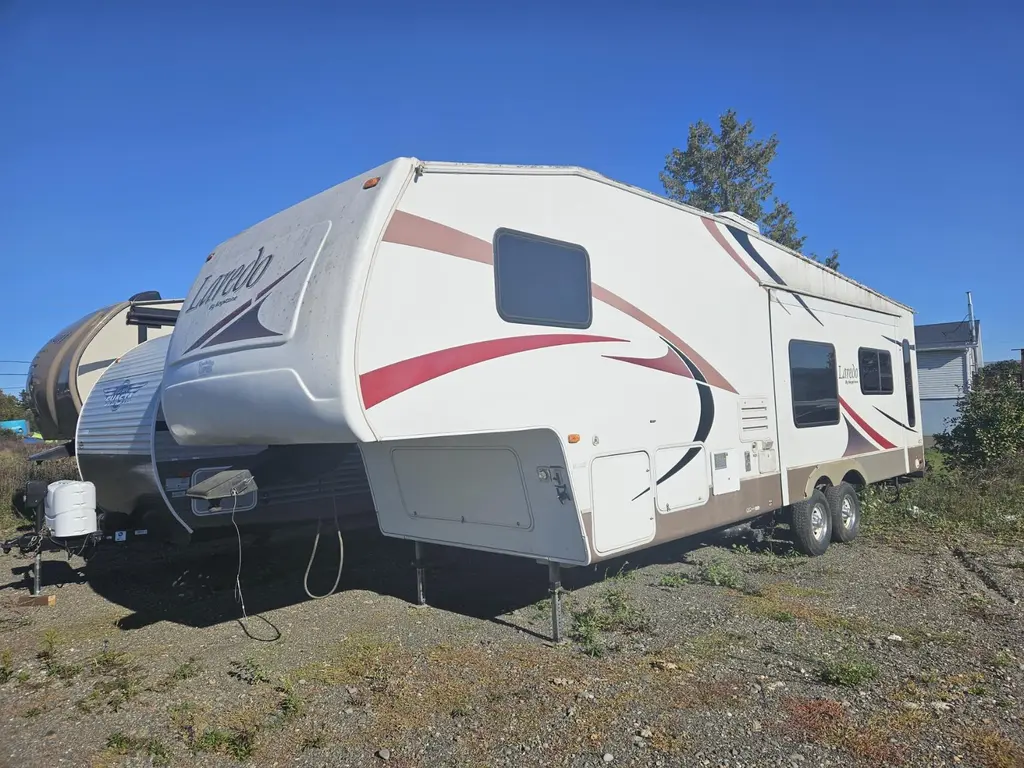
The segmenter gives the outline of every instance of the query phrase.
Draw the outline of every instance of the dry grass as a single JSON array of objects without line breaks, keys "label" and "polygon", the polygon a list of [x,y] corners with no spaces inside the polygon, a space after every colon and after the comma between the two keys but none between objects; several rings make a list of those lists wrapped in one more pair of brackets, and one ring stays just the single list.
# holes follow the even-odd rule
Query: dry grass
[{"label": "dry grass", "polygon": [[927,720],[927,716],[919,712],[908,712],[874,717],[862,726],[858,726],[839,702],[829,699],[793,698],[783,700],[785,716],[783,727],[788,733],[808,743],[818,743],[842,750],[872,765],[905,765],[908,759],[906,751],[897,741],[916,736]]},{"label": "dry grass", "polygon": [[74,458],[38,463],[29,462],[27,457],[42,450],[47,446],[39,444],[25,444],[18,441],[2,441],[0,445],[0,537],[10,536],[19,525],[27,521],[19,512],[17,506],[20,502],[20,495],[28,480],[39,480],[49,482],[62,479],[78,479],[79,475],[76,462]]},{"label": "dry grass", "polygon": [[853,634],[867,634],[880,631],[873,623],[862,617],[840,615],[826,608],[803,602],[800,597],[822,596],[820,591],[801,588],[791,584],[773,584],[762,588],[762,595],[749,595],[742,598],[741,606],[749,613],[756,616],[782,622],[789,622],[799,620],[810,624],[819,629],[827,631],[843,631]]},{"label": "dry grass", "polygon": [[972,728],[964,731],[964,741],[970,754],[974,757],[978,764],[984,768],[1018,768],[1024,765],[1024,745],[1010,739],[991,728],[984,728],[976,729]]}]

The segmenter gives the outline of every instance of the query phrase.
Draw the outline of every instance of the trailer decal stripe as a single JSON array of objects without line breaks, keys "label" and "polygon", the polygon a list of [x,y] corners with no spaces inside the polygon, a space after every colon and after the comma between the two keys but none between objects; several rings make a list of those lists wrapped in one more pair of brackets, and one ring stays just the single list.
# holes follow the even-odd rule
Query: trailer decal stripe
[{"label": "trailer decal stripe", "polygon": [[[383,241],[429,250],[488,265],[493,265],[493,247],[490,242],[431,220],[401,211],[395,211],[383,235]],[[628,315],[662,336],[687,355],[705,374],[710,385],[734,393],[738,392],[718,370],[673,332],[637,307],[616,294],[596,284],[592,284],[592,298]]]},{"label": "trailer decal stripe", "polygon": [[[754,261],[779,285],[786,286],[787,284],[784,280],[758,252],[751,241],[748,233],[737,227],[726,225],[726,227],[741,246]],[[804,308],[819,325],[825,326],[806,303],[804,299],[798,294],[792,294],[798,303]]]},{"label": "trailer decal stripe", "polygon": [[395,211],[383,237],[384,241],[421,248],[489,265],[493,264],[493,247],[491,243],[443,224],[402,211]]},{"label": "trailer decal stripe", "polygon": [[360,386],[365,408],[370,408],[400,393],[436,378],[473,365],[513,354],[550,347],[591,342],[621,342],[626,340],[613,337],[578,334],[543,334],[530,336],[520,336],[476,342],[431,352],[384,366],[360,375]]},{"label": "trailer decal stripe", "polygon": [[848,429],[848,443],[842,457],[847,457],[876,451],[879,449],[856,429],[849,419],[844,414],[844,419]]},{"label": "trailer decal stripe", "polygon": [[883,416],[894,423],[898,425],[904,429],[916,435],[916,430],[903,423],[879,408],[875,405],[875,410],[879,412]]},{"label": "trailer decal stripe", "polygon": [[604,355],[605,358],[624,362],[689,378],[693,378],[693,374],[676,353],[671,349],[666,349],[665,355],[658,358],[641,358],[620,356]]},{"label": "trailer decal stripe", "polygon": [[[697,427],[692,442],[703,443],[709,435],[714,422],[715,412],[714,396],[712,390],[697,366],[679,349],[663,338],[670,348],[684,363],[697,383],[700,407],[700,413]],[[688,450],[678,462],[674,465],[661,477],[656,480],[655,487],[673,476],[690,463],[700,453],[700,446],[694,446]],[[633,502],[651,490],[649,486],[632,498]]]},{"label": "trailer decal stripe", "polygon": [[592,284],[592,293],[594,298],[632,317],[657,333],[668,343],[674,346],[696,364],[706,377],[706,383],[733,393],[738,391],[710,363],[669,329],[634,305],[597,284]]},{"label": "trailer decal stripe", "polygon": [[840,403],[853,419],[867,434],[871,438],[885,449],[895,448],[896,446],[871,427],[860,415],[856,413],[841,396],[839,399]]},{"label": "trailer decal stripe", "polygon": [[714,221],[706,217],[701,217],[701,220],[705,227],[719,244],[736,263],[754,280],[759,283],[761,282],[757,276],[743,260],[723,235]]}]

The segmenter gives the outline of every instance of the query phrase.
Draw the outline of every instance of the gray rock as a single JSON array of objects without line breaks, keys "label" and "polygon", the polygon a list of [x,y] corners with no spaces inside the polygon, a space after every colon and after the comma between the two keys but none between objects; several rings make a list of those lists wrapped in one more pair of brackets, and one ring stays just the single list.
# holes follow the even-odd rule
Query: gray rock
[{"label": "gray rock", "polygon": [[377,751],[376,754],[377,757],[384,761],[390,760],[391,754],[389,749],[383,748]]}]

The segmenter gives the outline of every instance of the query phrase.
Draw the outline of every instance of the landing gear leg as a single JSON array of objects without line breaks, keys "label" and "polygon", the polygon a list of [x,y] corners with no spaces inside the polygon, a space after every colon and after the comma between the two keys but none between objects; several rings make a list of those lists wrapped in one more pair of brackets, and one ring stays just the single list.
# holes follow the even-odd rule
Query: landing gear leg
[{"label": "landing gear leg", "polygon": [[549,562],[549,590],[551,611],[552,637],[553,642],[557,644],[564,642],[562,634],[560,604],[560,600],[562,589],[560,578],[560,567],[558,563]]},{"label": "landing gear leg", "polygon": [[424,584],[425,578],[425,570],[423,560],[423,544],[417,540],[414,545],[415,546],[414,563],[416,571],[416,603],[418,607],[426,607],[425,590]]},{"label": "landing gear leg", "polygon": [[41,596],[41,594],[41,545],[36,551],[32,568],[32,577],[31,590],[30,594],[34,597]]}]

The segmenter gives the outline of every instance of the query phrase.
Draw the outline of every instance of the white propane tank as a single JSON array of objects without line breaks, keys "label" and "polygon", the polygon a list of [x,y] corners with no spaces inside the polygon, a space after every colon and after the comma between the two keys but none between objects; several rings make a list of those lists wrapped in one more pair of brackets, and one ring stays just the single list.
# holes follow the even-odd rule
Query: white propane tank
[{"label": "white propane tank", "polygon": [[67,538],[87,535],[97,531],[96,501],[95,486],[90,481],[61,480],[48,484],[45,505],[45,522],[52,535],[58,538]]}]

